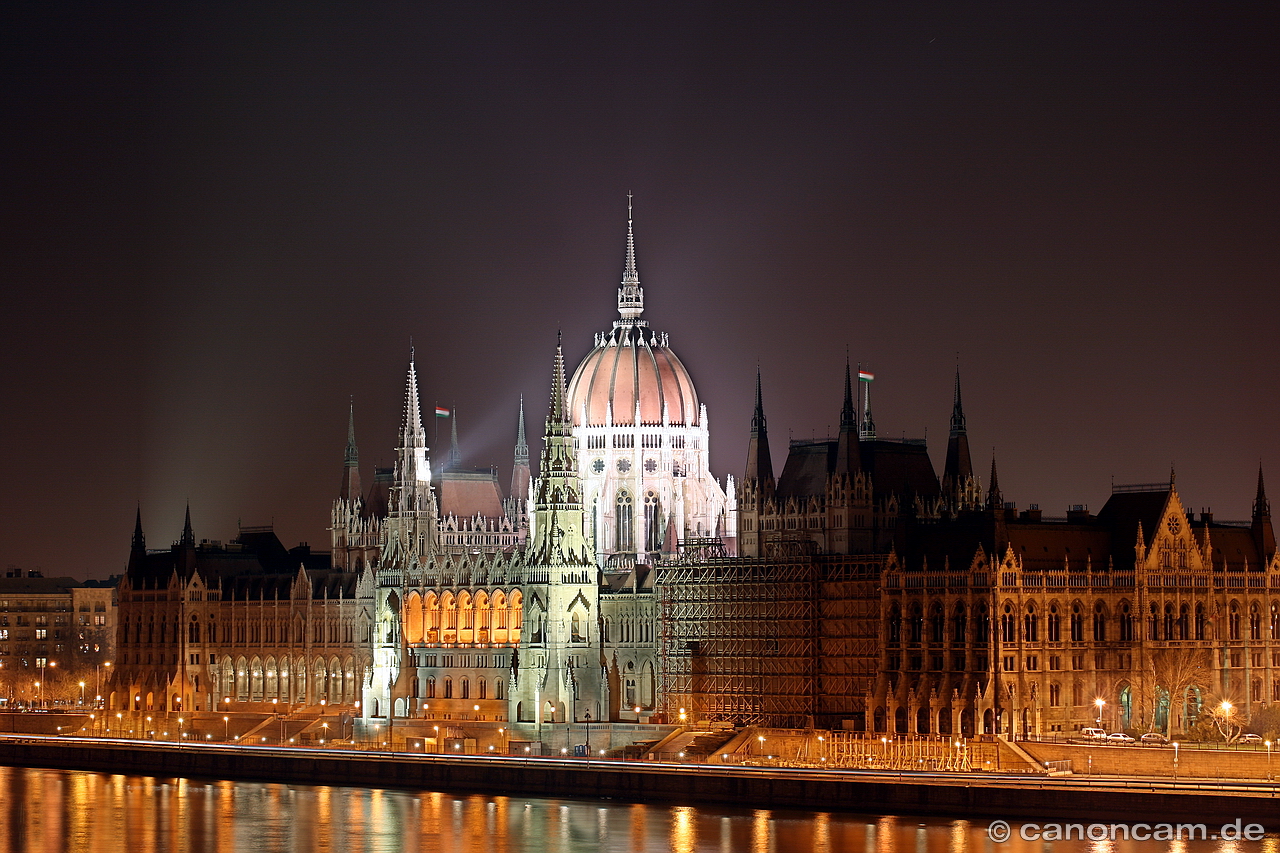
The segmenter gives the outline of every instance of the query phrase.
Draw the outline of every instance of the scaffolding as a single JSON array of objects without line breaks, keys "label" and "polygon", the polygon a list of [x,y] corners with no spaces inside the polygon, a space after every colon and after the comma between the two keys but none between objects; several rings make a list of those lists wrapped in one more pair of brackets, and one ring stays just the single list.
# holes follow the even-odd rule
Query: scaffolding
[{"label": "scaffolding", "polygon": [[674,720],[682,707],[695,718],[786,728],[808,728],[821,721],[863,718],[863,705],[878,663],[879,575],[884,557],[798,557],[684,559],[655,567],[660,629],[660,692],[663,711]]}]

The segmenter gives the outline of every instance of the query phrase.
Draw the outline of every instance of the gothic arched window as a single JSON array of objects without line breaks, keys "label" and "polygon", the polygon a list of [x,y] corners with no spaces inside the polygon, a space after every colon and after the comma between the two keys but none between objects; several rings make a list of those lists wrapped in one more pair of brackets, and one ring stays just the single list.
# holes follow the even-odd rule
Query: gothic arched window
[{"label": "gothic arched window", "polygon": [[661,548],[663,535],[662,521],[659,502],[656,493],[651,490],[646,492],[644,500],[645,542],[645,551],[656,551]]},{"label": "gothic arched window", "polygon": [[626,489],[618,491],[616,501],[617,533],[617,545],[616,550],[623,552],[634,551],[633,524],[633,503],[632,496]]}]

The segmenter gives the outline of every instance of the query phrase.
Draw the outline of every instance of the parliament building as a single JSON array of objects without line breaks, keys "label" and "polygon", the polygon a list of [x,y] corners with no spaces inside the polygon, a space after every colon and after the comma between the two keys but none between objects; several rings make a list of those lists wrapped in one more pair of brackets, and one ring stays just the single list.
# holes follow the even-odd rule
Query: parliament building
[{"label": "parliament building", "polygon": [[410,731],[494,724],[532,743],[554,722],[672,723],[683,717],[726,724],[925,734],[1069,734],[1087,727],[1185,731],[1209,702],[1228,699],[1248,714],[1280,699],[1280,566],[1261,471],[1249,522],[1224,522],[1186,509],[1173,476],[1158,484],[1117,486],[1098,513],[1077,505],[1059,519],[1003,502],[993,458],[985,487],[974,471],[957,373],[945,460],[939,477],[923,440],[878,438],[871,410],[869,374],[846,367],[836,437],[791,442],[781,472],[774,473],[759,375],[746,464],[739,479],[713,477],[708,411],[666,334],[648,325],[630,220],[615,321],[572,372],[555,346],[540,458],[531,466],[523,401],[519,401],[511,484],[505,494],[494,470],[462,468],[453,411],[451,450],[437,463],[430,458],[411,351],[394,467],[377,469],[364,489],[351,412],[341,485],[330,515],[330,552],[284,548],[270,528],[242,528],[232,542],[196,541],[188,516],[181,538],[168,549],[147,550],[139,514],[127,571],[119,585],[118,653],[109,706],[139,711],[330,707]]}]

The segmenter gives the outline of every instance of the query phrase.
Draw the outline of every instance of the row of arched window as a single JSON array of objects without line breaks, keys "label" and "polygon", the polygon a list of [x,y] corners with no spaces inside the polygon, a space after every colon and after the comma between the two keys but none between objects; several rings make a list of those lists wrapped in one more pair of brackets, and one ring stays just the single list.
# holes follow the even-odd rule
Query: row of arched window
[{"label": "row of arched window", "polygon": [[519,589],[508,592],[479,590],[455,592],[449,590],[440,595],[433,591],[422,594],[414,590],[405,597],[403,618],[407,643],[481,643],[514,644],[520,641],[523,601]]},{"label": "row of arched window", "polygon": [[[1008,601],[1001,608],[998,621],[998,638],[1003,644],[1049,642],[1102,642],[1113,639],[1123,642],[1136,641],[1140,630],[1147,641],[1203,640],[1210,638],[1233,640],[1280,639],[1280,601],[1273,602],[1265,615],[1259,601],[1250,602],[1246,613],[1238,601],[1229,602],[1223,623],[1214,631],[1219,609],[1211,612],[1205,602],[1150,602],[1141,617],[1129,601],[1120,601],[1113,614],[1101,599],[1088,609],[1078,600],[1066,608],[1055,602],[1042,611],[1034,601],[1019,607]],[[896,602],[890,609],[886,624],[887,644],[966,644],[971,629],[978,642],[989,636],[985,602],[977,604],[972,619],[964,602],[958,602],[950,615],[944,613],[942,602],[931,603],[927,616],[920,601],[908,605],[905,614]]]}]

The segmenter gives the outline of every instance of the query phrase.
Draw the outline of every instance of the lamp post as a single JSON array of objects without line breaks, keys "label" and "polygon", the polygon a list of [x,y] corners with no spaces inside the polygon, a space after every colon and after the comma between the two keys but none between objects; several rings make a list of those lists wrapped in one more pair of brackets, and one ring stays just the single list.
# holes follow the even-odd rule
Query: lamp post
[{"label": "lamp post", "polygon": [[84,705],[84,701],[85,697],[84,692],[85,688],[85,684],[84,680],[79,682],[80,692],[80,700],[79,704],[82,708]]},{"label": "lamp post", "polygon": [[229,716],[223,716],[224,724],[224,743],[229,741]]},{"label": "lamp post", "polygon": [[1272,741],[1268,739],[1264,741],[1267,749],[1267,781],[1272,781],[1271,764],[1271,755]]},{"label": "lamp post", "polygon": [[326,743],[327,739],[329,724],[326,722],[322,724],[322,729],[324,730],[323,735],[321,742],[322,746]]},{"label": "lamp post", "polygon": [[1174,783],[1178,782],[1177,781],[1179,762],[1179,751],[1180,743],[1176,741],[1172,744],[1175,751],[1173,766]]},{"label": "lamp post", "polygon": [[44,658],[40,658],[40,665],[41,679],[37,686],[40,686],[40,703],[42,708],[45,707],[43,696],[43,685],[45,678],[46,663],[49,668],[55,668],[57,665],[56,661],[47,661]]},{"label": "lamp post", "polygon": [[101,668],[105,666],[109,668],[112,664],[111,660],[103,663],[95,665],[95,678],[97,699],[98,703],[101,703]]},{"label": "lamp post", "polygon": [[38,696],[37,701],[38,705],[43,709],[43,689],[41,681],[34,681],[34,687]]},{"label": "lamp post", "polygon": [[505,727],[499,727],[499,741],[501,753],[504,754],[507,752],[507,748],[505,738]]},{"label": "lamp post", "polygon": [[1103,710],[1106,704],[1106,700],[1102,698],[1097,698],[1094,703],[1097,709],[1097,726],[1100,730],[1102,727],[1102,722]]},{"label": "lamp post", "polygon": [[588,761],[591,757],[590,734],[590,728],[591,716],[589,710],[583,713],[586,726],[586,754]]}]

